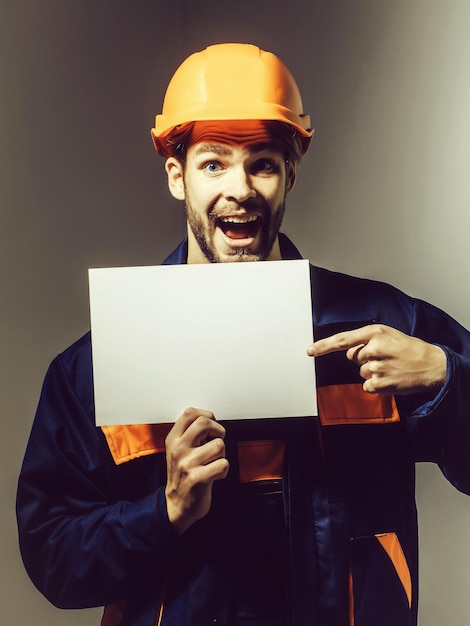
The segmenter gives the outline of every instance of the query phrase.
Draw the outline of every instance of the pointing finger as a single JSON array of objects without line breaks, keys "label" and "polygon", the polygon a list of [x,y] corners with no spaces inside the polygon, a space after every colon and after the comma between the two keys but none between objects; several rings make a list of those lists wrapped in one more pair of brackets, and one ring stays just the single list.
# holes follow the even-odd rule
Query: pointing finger
[{"label": "pointing finger", "polygon": [[349,350],[353,348],[358,348],[362,347],[368,343],[374,334],[374,326],[370,325],[353,330],[342,332],[317,341],[310,345],[307,350],[307,354],[317,357],[335,352]]}]

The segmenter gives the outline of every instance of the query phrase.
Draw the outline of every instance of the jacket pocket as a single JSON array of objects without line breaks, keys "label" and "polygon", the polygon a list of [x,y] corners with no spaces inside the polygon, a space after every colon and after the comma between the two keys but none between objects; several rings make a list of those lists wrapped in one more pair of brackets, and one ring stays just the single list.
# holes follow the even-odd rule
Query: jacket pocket
[{"label": "jacket pocket", "polygon": [[395,532],[379,534],[374,536],[354,538],[350,540],[350,626],[411,626],[413,622],[412,606],[412,586],[409,568],[402,548]]}]

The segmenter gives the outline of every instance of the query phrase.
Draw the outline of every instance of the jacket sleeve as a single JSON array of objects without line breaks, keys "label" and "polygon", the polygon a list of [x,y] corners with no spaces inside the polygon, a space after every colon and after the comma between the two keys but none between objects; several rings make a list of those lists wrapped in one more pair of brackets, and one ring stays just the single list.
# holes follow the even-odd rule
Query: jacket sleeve
[{"label": "jacket sleeve", "polygon": [[418,299],[415,303],[415,312],[413,334],[427,341],[441,346],[447,355],[447,382],[437,393],[429,397],[417,395],[398,399],[400,409],[406,415],[415,457],[417,461],[431,461],[437,463],[446,477],[456,488],[470,495],[470,333],[457,322],[441,310]]},{"label": "jacket sleeve", "polygon": [[[165,504],[163,459],[139,459],[123,469],[114,465],[101,430],[95,426],[92,396],[91,367],[77,366],[74,371],[58,356],[47,373],[19,479],[17,498],[17,515],[21,553],[27,570],[34,584],[55,605],[61,608],[81,608],[106,605],[126,597],[132,587],[148,584],[150,570],[154,592],[161,583],[168,559],[172,558],[179,545],[168,519]],[[130,485],[135,485],[135,471],[145,476],[138,494],[133,494]]]}]

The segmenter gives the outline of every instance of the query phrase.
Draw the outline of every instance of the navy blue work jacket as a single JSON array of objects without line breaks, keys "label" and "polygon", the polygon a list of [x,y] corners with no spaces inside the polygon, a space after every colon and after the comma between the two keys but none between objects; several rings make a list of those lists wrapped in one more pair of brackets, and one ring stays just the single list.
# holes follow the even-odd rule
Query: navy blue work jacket
[{"label": "navy blue work jacket", "polygon": [[[417,526],[414,494],[416,461],[434,461],[459,490],[470,493],[470,334],[445,313],[382,283],[352,277],[311,266],[315,338],[377,322],[442,346],[448,358],[448,382],[435,393],[399,398],[364,393],[357,367],[340,352],[319,358],[316,364],[319,418],[233,421],[225,424],[229,477],[214,484],[212,511],[180,537],[174,534],[167,516],[164,493],[165,479],[164,437],[171,426],[153,425],[99,428],[95,425],[90,334],[82,338],[53,361],[46,377],[19,480],[17,506],[20,543],[24,563],[34,584],[56,606],[66,608],[105,606],[102,626],[415,626],[417,618]],[[281,237],[282,258],[301,258],[297,250],[285,237]],[[184,242],[164,263],[186,263],[186,246]]]}]

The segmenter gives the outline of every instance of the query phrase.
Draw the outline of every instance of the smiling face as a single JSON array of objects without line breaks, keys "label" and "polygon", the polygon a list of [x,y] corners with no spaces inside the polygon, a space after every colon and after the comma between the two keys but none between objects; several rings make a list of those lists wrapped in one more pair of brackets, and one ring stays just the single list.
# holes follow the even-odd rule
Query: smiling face
[{"label": "smiling face", "polygon": [[278,241],[278,235],[285,209],[285,197],[293,187],[295,176],[294,165],[286,163],[283,152],[270,142],[229,142],[207,138],[189,146],[184,165],[174,157],[170,157],[166,163],[170,191],[175,198],[185,201],[188,230],[188,263],[271,260],[281,258]]}]

